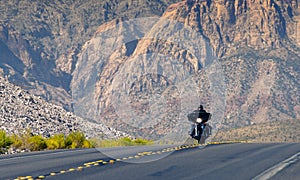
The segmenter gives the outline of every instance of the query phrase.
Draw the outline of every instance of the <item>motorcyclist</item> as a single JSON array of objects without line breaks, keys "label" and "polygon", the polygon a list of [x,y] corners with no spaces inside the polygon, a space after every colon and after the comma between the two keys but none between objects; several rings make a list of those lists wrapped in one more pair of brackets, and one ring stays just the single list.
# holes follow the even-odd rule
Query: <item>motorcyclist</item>
[{"label": "motorcyclist", "polygon": [[198,107],[199,113],[206,113],[206,110],[204,110],[203,105],[201,105]]},{"label": "motorcyclist", "polygon": [[[207,113],[206,110],[205,111],[202,105],[200,105],[198,109],[199,109],[199,113],[198,118],[202,118],[200,117],[201,113]],[[205,126],[202,128],[203,131],[206,125],[206,121],[202,120],[200,124],[201,125]]]},{"label": "motorcyclist", "polygon": [[[199,136],[197,129],[198,128],[202,128],[202,130],[200,132],[201,134],[206,125],[204,121],[201,121],[199,124],[197,123],[196,122],[191,125],[190,135],[193,137]],[[200,105],[198,108],[198,118],[202,118],[200,117],[201,115],[201,113],[207,113],[205,109],[204,111],[203,105]]]}]

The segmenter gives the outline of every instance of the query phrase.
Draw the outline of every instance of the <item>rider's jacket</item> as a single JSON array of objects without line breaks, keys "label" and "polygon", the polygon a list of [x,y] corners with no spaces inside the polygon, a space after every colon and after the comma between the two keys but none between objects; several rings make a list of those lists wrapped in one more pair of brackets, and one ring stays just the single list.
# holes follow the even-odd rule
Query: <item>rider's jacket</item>
[{"label": "rider's jacket", "polygon": [[194,122],[196,122],[197,118],[201,118],[202,120],[202,122],[206,122],[210,119],[211,115],[212,114],[208,113],[204,110],[195,110],[191,113],[187,115],[189,116],[187,116],[189,121]]}]

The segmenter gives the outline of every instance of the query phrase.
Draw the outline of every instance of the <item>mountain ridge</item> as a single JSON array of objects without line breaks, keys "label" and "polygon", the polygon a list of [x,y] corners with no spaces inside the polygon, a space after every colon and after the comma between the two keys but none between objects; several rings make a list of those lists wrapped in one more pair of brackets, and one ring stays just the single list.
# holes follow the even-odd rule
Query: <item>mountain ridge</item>
[{"label": "mountain ridge", "polygon": [[[178,111],[184,114],[196,107],[200,102],[204,104],[208,111],[213,111],[214,115],[212,121],[215,128],[240,127],[257,123],[288,119],[300,119],[300,100],[297,96],[300,92],[300,86],[297,80],[300,76],[299,61],[300,57],[299,6],[298,0],[263,1],[257,0],[248,1],[240,0],[229,1],[225,0],[214,1],[208,0],[186,0],[167,6],[171,1],[156,4],[147,11],[156,13],[141,13],[149,2],[116,1],[104,3],[103,12],[112,12],[103,16],[106,22],[90,18],[84,26],[82,21],[78,21],[80,25],[69,29],[59,29],[64,23],[66,27],[72,27],[73,23],[68,23],[70,17],[75,17],[79,14],[67,16],[66,12],[71,13],[58,8],[55,10],[64,12],[61,17],[64,21],[52,31],[57,33],[55,41],[51,41],[53,34],[40,39],[41,44],[50,43],[42,53],[33,40],[37,35],[50,33],[51,28],[40,28],[41,32],[34,32],[34,37],[28,38],[32,32],[23,34],[3,24],[0,35],[2,43],[19,59],[23,59],[23,65],[14,74],[6,70],[6,75],[12,75],[11,80],[17,80],[31,87],[31,91],[41,95],[49,101],[53,101],[70,110],[79,111],[81,105],[87,109],[82,116],[91,117],[95,120],[141,136],[164,137],[166,131],[180,125],[180,120],[186,121],[186,117],[178,113],[168,114]],[[127,121],[119,117],[116,111],[125,114],[115,102],[130,100],[131,111],[141,117],[150,110],[158,120],[147,122],[146,117],[141,121],[148,125],[139,132],[140,123],[133,120],[129,113]],[[6,34],[11,34],[12,40],[14,32],[21,37],[20,41],[30,42],[28,49],[38,50],[41,61],[35,60],[29,51],[21,56],[16,53],[18,45],[9,48],[9,44],[5,39]],[[179,96],[180,92],[174,85],[180,86],[184,79],[193,79],[194,83],[186,82],[186,87],[199,89],[196,96],[191,90],[186,90],[184,96]],[[212,81],[212,64],[223,70],[222,74],[217,74],[218,80],[225,81],[218,84]],[[81,37],[83,34],[67,37],[63,35],[70,31],[90,32]],[[152,107],[148,100],[152,98],[158,102],[157,106],[164,107],[162,112]],[[53,51],[57,40],[66,45],[61,52]],[[35,73],[36,68],[28,68],[29,61],[38,61],[32,66],[40,68],[43,64],[47,68]],[[129,87],[126,92],[128,97],[124,98],[124,94],[115,92],[123,86]],[[81,2],[70,1],[73,6],[84,9],[85,4]],[[181,130],[175,129],[179,135],[186,130],[188,122],[184,122]],[[80,88],[86,88],[95,84],[90,92],[79,92]],[[98,4],[90,7],[86,14],[93,14],[93,8],[97,10]],[[74,108],[74,99],[78,98],[82,104]],[[32,71],[28,75],[22,70],[25,66]],[[153,94],[165,99],[169,106],[162,102]],[[114,38],[108,39],[100,37],[106,33]],[[136,12],[134,8],[139,7],[140,2],[143,8]],[[126,7],[133,10],[133,15],[126,11]],[[190,105],[180,106],[190,99]],[[99,42],[106,43],[107,47],[103,47]],[[144,26],[140,24],[143,20],[147,22]],[[184,31],[188,32],[188,37],[184,37]],[[32,74],[33,81],[28,80]],[[114,9],[123,8],[120,12]],[[138,78],[134,78],[132,74],[136,74]],[[3,64],[2,68],[9,69]],[[219,90],[219,94],[212,94]],[[150,73],[146,74],[147,67]],[[219,107],[221,112],[216,112]],[[116,99],[113,95],[121,98]],[[86,28],[93,25],[91,29]]]},{"label": "mountain ridge", "polygon": [[[294,118],[299,118],[299,99],[296,95],[299,91],[299,84],[296,80],[299,76],[299,70],[297,66],[299,62],[299,47],[293,39],[296,31],[294,18],[298,16],[298,4],[293,4],[293,1],[281,1],[281,6],[273,1],[267,1],[263,3],[259,1],[243,1],[248,5],[236,3],[241,1],[219,1],[207,3],[211,1],[184,1],[171,5],[157,22],[154,29],[149,29],[144,38],[139,39],[133,54],[128,57],[122,56],[113,56],[113,62],[118,62],[125,64],[133,59],[137,61],[136,66],[143,67],[150,63],[162,64],[162,60],[155,61],[156,56],[151,59],[151,53],[165,54],[164,50],[170,55],[177,54],[178,61],[184,60],[188,63],[194,64],[192,58],[193,50],[186,51],[192,55],[187,56],[171,43],[165,46],[165,41],[160,39],[167,33],[175,35],[174,28],[169,24],[160,29],[161,21],[165,19],[182,23],[184,27],[188,27],[200,33],[199,38],[202,34],[204,41],[208,42],[223,67],[226,86],[226,107],[224,119],[220,120],[215,116],[214,128],[237,127],[259,123]],[[116,74],[121,73],[119,69],[112,66],[106,67],[115,73],[110,74],[108,84],[104,82],[98,82],[104,87],[109,87],[106,95],[101,94],[106,91],[102,89],[96,93],[95,99],[102,99],[103,103],[107,102],[105,117],[106,123],[112,125],[122,117],[115,116],[116,104],[109,105],[115,98],[108,99],[115,89],[120,89],[110,83],[124,83],[120,80],[116,80]],[[143,96],[150,98],[146,92],[140,94],[146,86],[141,86],[135,89],[131,89],[136,95],[132,97],[131,104],[135,108],[129,111],[144,112],[143,105],[136,101],[143,101]],[[153,129],[152,133],[165,132],[172,127],[172,118],[163,114],[161,119],[170,118],[165,122],[161,120],[162,125],[156,124],[148,130],[144,129],[146,137]],[[224,15],[225,20],[221,21],[216,13],[222,13],[225,7],[239,5],[236,9],[249,6],[250,10],[246,8],[238,14],[239,18],[230,19],[231,11]],[[264,16],[260,17],[262,24],[269,21],[275,25],[268,24],[265,29],[257,25],[256,8],[259,15],[262,11]],[[222,34],[229,35],[239,40],[227,44]],[[204,101],[209,111],[214,111],[213,102]],[[235,31],[231,33],[236,27],[243,29],[254,28],[255,32],[249,31]],[[134,65],[124,65],[132,68],[124,72],[141,73],[134,69]],[[210,21],[195,18],[199,12]],[[149,58],[137,60],[139,53],[141,58],[144,54],[149,54]],[[198,76],[198,68],[192,68],[191,74]],[[148,79],[143,79],[138,84],[151,84]],[[208,92],[213,89],[203,87],[203,92]],[[256,31],[260,30],[265,32],[258,36]],[[123,129],[131,129],[125,122]],[[241,23],[244,18],[249,18],[246,23]],[[205,70],[203,60],[200,67]],[[103,76],[101,69],[99,76],[100,80]],[[153,76],[151,78],[158,82],[158,78]],[[160,74],[159,71],[154,70],[154,74]],[[165,85],[160,85],[162,92]],[[200,11],[198,7],[208,10]],[[166,69],[168,65],[160,65]],[[207,47],[203,54],[208,53]],[[150,86],[150,89],[155,89],[155,86]],[[126,100],[120,97],[121,102]],[[199,96],[212,96],[203,94]],[[96,47],[97,43],[90,46]],[[169,113],[173,112],[169,108]],[[129,120],[130,124],[134,122]],[[270,16],[265,13],[269,12]],[[223,23],[223,27],[219,24]]]}]

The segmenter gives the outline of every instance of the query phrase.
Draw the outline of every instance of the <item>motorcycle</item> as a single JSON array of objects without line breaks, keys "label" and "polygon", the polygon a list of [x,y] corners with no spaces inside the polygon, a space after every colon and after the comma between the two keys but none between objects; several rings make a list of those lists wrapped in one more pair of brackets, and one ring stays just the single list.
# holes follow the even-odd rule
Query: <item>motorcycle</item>
[{"label": "motorcycle", "polygon": [[206,139],[210,136],[211,132],[211,126],[206,122],[211,119],[211,114],[206,112],[199,112],[199,110],[196,110],[189,114],[188,115],[188,120],[192,122],[193,122],[190,132],[190,136],[198,141],[199,144],[204,144]]}]

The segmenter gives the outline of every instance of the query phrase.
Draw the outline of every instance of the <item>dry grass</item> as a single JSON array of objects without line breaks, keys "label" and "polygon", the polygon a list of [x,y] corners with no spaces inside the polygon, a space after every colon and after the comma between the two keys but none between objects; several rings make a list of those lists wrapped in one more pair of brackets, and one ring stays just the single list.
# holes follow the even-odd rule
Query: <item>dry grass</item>
[{"label": "dry grass", "polygon": [[242,140],[246,140],[254,142],[300,142],[300,120],[294,120],[280,121],[264,123],[260,124],[253,125],[240,128],[219,131],[215,137],[214,138],[215,141],[219,141]]}]

